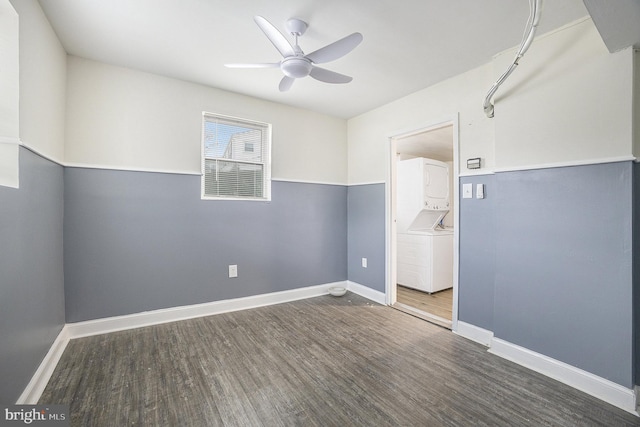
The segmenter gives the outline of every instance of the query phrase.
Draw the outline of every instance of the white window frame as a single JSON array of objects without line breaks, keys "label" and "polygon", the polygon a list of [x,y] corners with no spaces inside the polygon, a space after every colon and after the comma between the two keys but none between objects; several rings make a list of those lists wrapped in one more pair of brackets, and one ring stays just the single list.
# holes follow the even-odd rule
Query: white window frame
[{"label": "white window frame", "polygon": [[[263,122],[242,118],[203,111],[202,113],[201,156],[201,200],[214,200],[257,201],[271,201],[271,155],[272,127],[270,123]],[[217,196],[205,194],[205,161],[208,159],[222,159],[213,157],[205,157],[205,125],[207,118],[211,118],[232,121],[265,128],[266,132],[265,140],[262,141],[263,147],[263,161],[259,163],[263,166],[263,197],[231,196]],[[225,157],[224,161],[239,163],[248,163],[255,164],[258,162],[243,162],[242,160],[226,159]]]}]

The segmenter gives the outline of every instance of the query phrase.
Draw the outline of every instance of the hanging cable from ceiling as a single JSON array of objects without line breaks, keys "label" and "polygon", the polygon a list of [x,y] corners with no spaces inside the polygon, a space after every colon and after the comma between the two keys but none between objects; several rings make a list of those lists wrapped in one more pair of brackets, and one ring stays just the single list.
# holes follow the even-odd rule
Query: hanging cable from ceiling
[{"label": "hanging cable from ceiling", "polygon": [[542,0],[529,0],[530,13],[525,30],[523,38],[515,58],[509,67],[498,79],[489,90],[484,101],[484,111],[488,118],[494,118],[494,106],[491,99],[500,86],[509,76],[513,72],[517,66],[519,61],[524,55],[529,48],[534,38],[536,30],[540,20],[542,5]]}]

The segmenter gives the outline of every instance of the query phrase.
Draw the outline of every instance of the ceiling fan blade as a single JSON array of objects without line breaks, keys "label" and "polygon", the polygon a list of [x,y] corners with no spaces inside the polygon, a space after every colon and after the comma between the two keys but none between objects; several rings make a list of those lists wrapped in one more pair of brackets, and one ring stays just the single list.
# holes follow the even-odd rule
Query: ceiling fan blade
[{"label": "ceiling fan blade", "polygon": [[254,20],[259,27],[280,53],[284,57],[286,57],[295,55],[295,51],[291,44],[280,31],[275,28],[271,23],[261,16],[255,16]]},{"label": "ceiling fan blade", "polygon": [[363,38],[362,34],[356,32],[322,48],[319,49],[305,56],[314,63],[320,64],[335,60],[345,55],[351,51],[362,42]]},{"label": "ceiling fan blade", "polygon": [[291,87],[295,79],[291,77],[285,76],[284,76],[280,82],[279,87],[280,92],[284,92],[288,91]]},{"label": "ceiling fan blade", "polygon": [[351,82],[353,78],[345,75],[322,68],[318,67],[313,67],[310,73],[310,76],[317,80],[327,83],[339,84]]},{"label": "ceiling fan blade", "polygon": [[228,68],[276,68],[280,66],[280,63],[261,63],[247,64],[235,63],[231,63],[229,64],[223,64]]}]

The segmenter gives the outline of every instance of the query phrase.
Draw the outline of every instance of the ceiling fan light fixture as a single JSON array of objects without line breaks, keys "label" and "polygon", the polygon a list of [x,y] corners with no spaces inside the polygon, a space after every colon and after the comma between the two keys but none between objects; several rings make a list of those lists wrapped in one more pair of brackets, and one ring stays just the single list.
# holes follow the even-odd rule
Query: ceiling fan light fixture
[{"label": "ceiling fan light fixture", "polygon": [[289,77],[294,78],[300,78],[308,76],[311,72],[312,66],[311,62],[307,59],[303,57],[290,57],[284,59],[281,64],[281,69],[284,74]]},{"label": "ceiling fan light fixture", "polygon": [[336,60],[351,52],[363,39],[362,34],[356,32],[306,55],[298,44],[298,38],[307,30],[307,23],[299,19],[293,18],[287,21],[286,25],[287,29],[295,39],[295,44],[291,43],[281,32],[262,16],[255,16],[254,20],[260,29],[283,57],[279,63],[237,64],[225,64],[230,68],[258,68],[279,67],[284,75],[279,85],[279,90],[283,92],[288,91],[296,79],[310,76],[318,81],[335,84],[348,83],[352,81],[351,77],[322,68],[316,65]]}]

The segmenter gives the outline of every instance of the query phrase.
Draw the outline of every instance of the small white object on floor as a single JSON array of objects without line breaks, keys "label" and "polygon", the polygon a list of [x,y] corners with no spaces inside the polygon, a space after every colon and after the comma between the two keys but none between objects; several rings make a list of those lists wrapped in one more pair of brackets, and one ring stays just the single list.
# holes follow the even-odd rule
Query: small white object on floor
[{"label": "small white object on floor", "polygon": [[333,296],[343,296],[346,292],[346,288],[344,287],[332,287],[328,289],[329,294],[330,294]]}]

